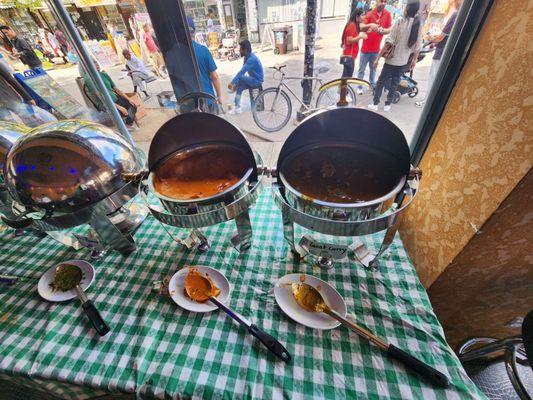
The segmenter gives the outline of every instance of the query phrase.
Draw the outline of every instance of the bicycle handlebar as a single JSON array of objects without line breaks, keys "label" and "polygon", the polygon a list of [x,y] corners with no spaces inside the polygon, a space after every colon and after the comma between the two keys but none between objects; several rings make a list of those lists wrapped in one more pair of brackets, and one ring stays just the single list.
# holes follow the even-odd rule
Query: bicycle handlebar
[{"label": "bicycle handlebar", "polygon": [[275,66],[273,67],[269,67],[269,69],[273,69],[277,71],[281,72],[281,69],[286,67],[285,63],[284,65]]}]

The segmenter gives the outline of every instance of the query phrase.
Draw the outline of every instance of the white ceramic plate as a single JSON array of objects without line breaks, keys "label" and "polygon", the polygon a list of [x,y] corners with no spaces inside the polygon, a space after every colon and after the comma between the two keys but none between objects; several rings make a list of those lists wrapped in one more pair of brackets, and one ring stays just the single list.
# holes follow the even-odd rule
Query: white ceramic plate
[{"label": "white ceramic plate", "polygon": [[332,309],[338,312],[341,316],[345,317],[347,310],[344,300],[338,292],[330,285],[324,281],[310,275],[302,274],[288,274],[281,278],[276,284],[274,289],[274,293],[276,301],[285,314],[295,321],[305,326],[316,329],[326,330],[336,328],[341,324],[338,321],[324,313],[309,312],[298,305],[292,294],[290,287],[284,287],[289,284],[303,282],[318,289],[324,299],[326,304]]},{"label": "white ceramic plate", "polygon": [[82,278],[80,285],[83,290],[87,290],[94,280],[95,272],[94,267],[88,262],[81,260],[67,260],[48,269],[41,277],[38,283],[38,293],[45,300],[53,302],[61,302],[70,300],[77,297],[75,289],[72,289],[64,292],[59,290],[54,292],[50,285],[53,282],[56,270],[59,265],[66,263],[72,264],[78,266],[82,272]]},{"label": "white ceramic plate", "polygon": [[216,286],[220,289],[220,293],[217,297],[221,302],[225,303],[228,301],[231,289],[229,282],[222,273],[212,268],[203,266],[196,266],[192,267],[186,267],[175,273],[172,277],[169,283],[169,294],[173,301],[181,307],[189,311],[203,313],[210,312],[219,308],[208,300],[204,303],[199,303],[192,300],[185,294],[185,278],[187,275],[190,268],[195,268],[201,273],[210,277]]}]

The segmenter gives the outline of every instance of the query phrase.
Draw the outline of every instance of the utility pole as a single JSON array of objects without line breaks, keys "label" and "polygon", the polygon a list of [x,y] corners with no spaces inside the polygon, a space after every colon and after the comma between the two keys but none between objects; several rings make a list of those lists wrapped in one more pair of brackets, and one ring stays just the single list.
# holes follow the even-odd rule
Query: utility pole
[{"label": "utility pole", "polygon": [[[314,73],[314,52],[315,48],[316,26],[317,4],[317,0],[307,0],[307,4],[304,29],[305,29],[305,44],[304,67],[304,77],[312,77]],[[312,80],[308,79],[304,79],[302,83],[303,91],[303,102],[309,106],[312,99]],[[306,116],[301,112],[305,109],[302,107],[298,113],[297,111],[297,120],[300,121]]]}]

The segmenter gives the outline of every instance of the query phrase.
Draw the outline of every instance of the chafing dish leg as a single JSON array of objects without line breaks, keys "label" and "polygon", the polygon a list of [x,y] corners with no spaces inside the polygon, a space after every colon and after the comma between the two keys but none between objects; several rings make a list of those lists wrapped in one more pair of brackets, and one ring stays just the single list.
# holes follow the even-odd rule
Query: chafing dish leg
[{"label": "chafing dish leg", "polygon": [[331,257],[327,257],[319,256],[316,262],[317,266],[318,266],[323,269],[331,269],[333,266],[333,261]]},{"label": "chafing dish leg", "polygon": [[239,251],[245,251],[251,247],[252,237],[252,229],[248,211],[242,213],[235,217],[235,221],[237,229],[237,233],[232,236],[231,241],[232,245]]},{"label": "chafing dish leg", "polygon": [[381,255],[386,251],[392,242],[397,231],[398,230],[400,218],[397,218],[391,227],[386,230],[385,236],[379,249],[377,253],[373,255],[362,242],[355,248],[354,253],[357,259],[364,267],[368,269],[372,269],[376,270],[378,267],[378,260]]},{"label": "chafing dish leg", "polygon": [[201,231],[197,229],[193,229],[192,233],[191,231],[190,237],[192,237],[195,242],[199,241],[197,245],[196,246],[198,251],[201,252],[207,252],[210,248],[211,247],[207,238]]},{"label": "chafing dish leg", "polygon": [[135,242],[130,234],[121,232],[110,220],[107,216],[97,216],[90,221],[89,224],[96,232],[101,239],[102,243],[106,243],[110,245],[110,247],[124,255],[127,255],[136,250]]},{"label": "chafing dish leg", "polygon": [[307,249],[296,243],[295,242],[294,227],[294,223],[287,209],[282,207],[283,231],[285,240],[288,242],[292,252],[295,257],[299,260],[304,258],[308,253]]}]

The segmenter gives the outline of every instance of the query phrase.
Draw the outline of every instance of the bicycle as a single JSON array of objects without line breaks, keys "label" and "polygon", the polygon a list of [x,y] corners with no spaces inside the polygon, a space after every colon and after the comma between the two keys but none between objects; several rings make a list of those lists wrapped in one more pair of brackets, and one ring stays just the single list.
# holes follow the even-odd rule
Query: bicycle
[{"label": "bicycle", "polygon": [[[302,113],[307,116],[320,109],[335,105],[339,98],[341,80],[337,79],[326,83],[318,76],[330,70],[328,66],[318,66],[316,77],[288,77],[282,70],[287,65],[281,65],[269,68],[275,70],[274,75],[279,74],[281,75],[278,86],[265,89],[259,93],[252,103],[252,112],[253,118],[258,127],[268,132],[280,131],[288,122],[292,114],[292,103],[287,91],[294,96],[301,105],[303,109]],[[315,107],[308,106],[303,101],[285,82],[287,80],[309,80],[313,81],[312,94],[313,99],[318,89],[318,92]],[[356,101],[355,90],[349,85],[366,85],[370,87],[368,82],[352,78],[350,78],[348,88],[347,99],[349,104],[355,105]]]}]

